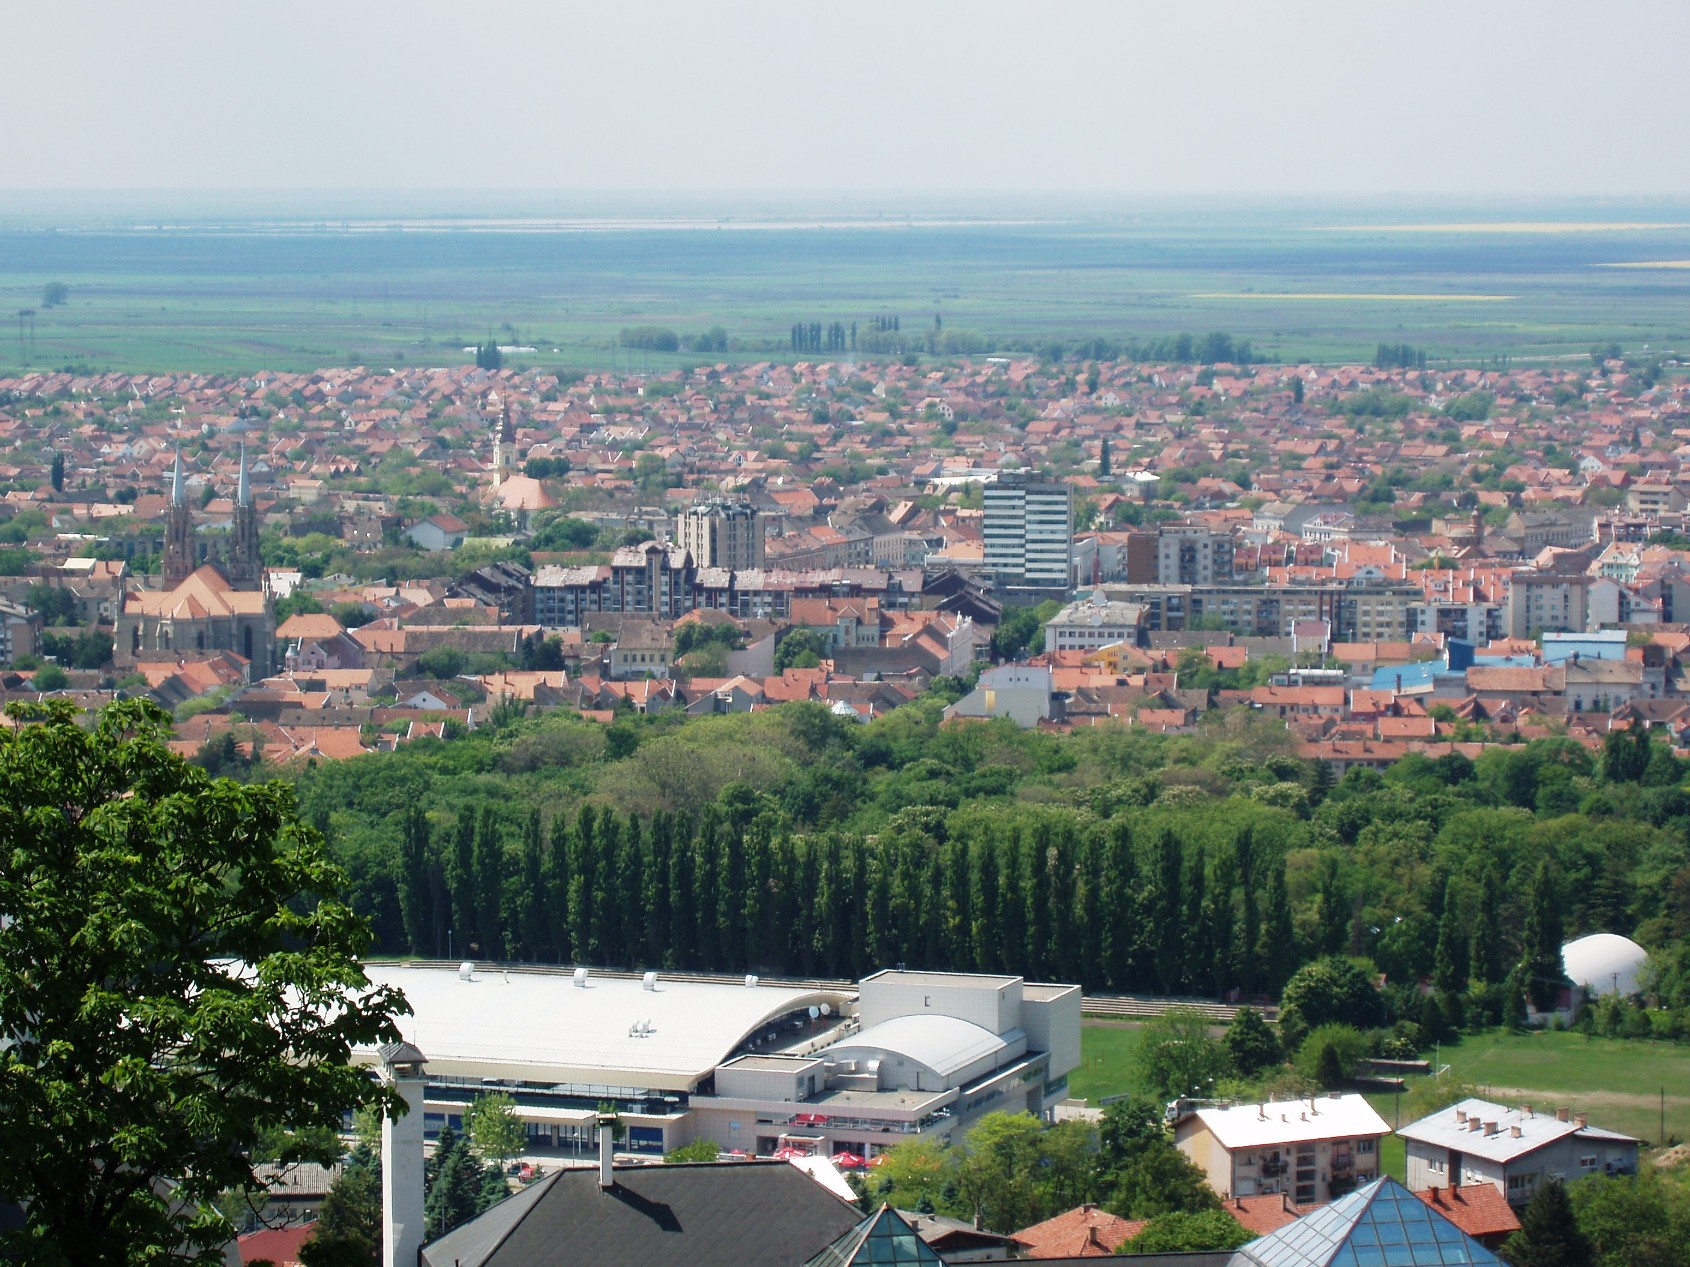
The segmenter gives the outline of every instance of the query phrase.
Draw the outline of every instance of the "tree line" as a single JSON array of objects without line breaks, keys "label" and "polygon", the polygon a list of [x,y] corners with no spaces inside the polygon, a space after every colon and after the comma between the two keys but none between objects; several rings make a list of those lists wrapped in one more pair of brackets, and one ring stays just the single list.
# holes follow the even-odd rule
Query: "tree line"
[{"label": "tree line", "polygon": [[834,321],[824,325],[820,322],[794,323],[790,329],[790,349],[798,353],[837,352],[856,348],[856,323],[852,322],[848,329],[844,322]]},{"label": "tree line", "polygon": [[[1170,825],[1137,834],[1125,818],[1086,828],[1062,814],[948,824],[942,811],[924,806],[903,811],[877,836],[792,833],[772,798],[737,784],[698,814],[620,814],[586,805],[546,821],[537,809],[518,822],[489,805],[436,829],[419,805],[406,815],[399,853],[398,897],[405,952],[440,958],[451,952],[541,962],[852,977],[901,961],[952,971],[1012,972],[1126,992],[1275,995],[1300,963],[1283,853],[1261,845],[1249,826],[1214,847],[1182,840]],[[1348,946],[1353,908],[1334,867],[1322,872],[1312,951],[1335,954]],[[1473,914],[1481,982],[1504,978],[1498,903],[1486,901]]]}]

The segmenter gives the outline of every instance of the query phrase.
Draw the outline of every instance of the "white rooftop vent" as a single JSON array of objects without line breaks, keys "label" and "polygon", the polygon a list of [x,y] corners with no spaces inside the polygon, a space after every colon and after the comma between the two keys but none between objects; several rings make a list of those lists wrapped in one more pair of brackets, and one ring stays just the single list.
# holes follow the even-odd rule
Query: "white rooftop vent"
[{"label": "white rooftop vent", "polygon": [[824,1002],[820,1006],[820,1012],[823,1017],[830,1015],[832,1010],[830,1004]]},{"label": "white rooftop vent", "polygon": [[747,974],[744,979],[745,986],[749,988],[756,988],[759,984],[759,977],[754,974]]},{"label": "white rooftop vent", "polygon": [[573,983],[576,988],[585,988],[587,984],[589,973],[587,967],[579,967],[574,970],[573,977]]},{"label": "white rooftop vent", "polygon": [[461,961],[457,971],[458,978],[463,981],[473,981],[474,965],[472,961]]},{"label": "white rooftop vent", "polygon": [[657,985],[658,975],[656,971],[647,971],[643,974],[642,981],[643,989],[648,992],[655,992]]}]

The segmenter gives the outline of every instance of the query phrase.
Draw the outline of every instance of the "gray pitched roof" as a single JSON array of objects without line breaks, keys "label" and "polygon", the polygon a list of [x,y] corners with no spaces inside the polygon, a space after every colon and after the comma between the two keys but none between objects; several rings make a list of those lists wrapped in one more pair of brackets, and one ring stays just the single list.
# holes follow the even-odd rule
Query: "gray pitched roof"
[{"label": "gray pitched roof", "polygon": [[601,1191],[596,1168],[560,1172],[497,1205],[483,1215],[422,1248],[423,1267],[589,1267],[599,1264],[637,1264],[641,1267],[792,1267],[856,1225],[862,1213],[785,1162],[727,1162],[710,1164],[616,1167],[614,1187]]}]

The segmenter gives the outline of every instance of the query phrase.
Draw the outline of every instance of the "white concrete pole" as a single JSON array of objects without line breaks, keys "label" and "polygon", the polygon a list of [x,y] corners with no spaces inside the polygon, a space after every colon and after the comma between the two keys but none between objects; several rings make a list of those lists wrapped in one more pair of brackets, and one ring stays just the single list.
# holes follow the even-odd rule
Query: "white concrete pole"
[{"label": "white concrete pole", "polygon": [[[382,1073],[403,1098],[407,1112],[397,1120],[384,1119],[382,1138],[382,1169],[384,1234],[383,1267],[418,1267],[420,1250],[424,1237],[424,1081],[421,1055],[413,1049],[407,1053],[396,1053],[384,1061]],[[415,1060],[405,1060],[404,1055],[415,1055]]]}]

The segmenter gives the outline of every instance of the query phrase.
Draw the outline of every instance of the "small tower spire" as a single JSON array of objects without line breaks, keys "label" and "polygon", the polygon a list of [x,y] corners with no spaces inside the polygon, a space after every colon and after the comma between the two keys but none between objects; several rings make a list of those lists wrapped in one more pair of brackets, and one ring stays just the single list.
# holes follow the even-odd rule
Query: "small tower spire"
[{"label": "small tower spire", "polygon": [[237,493],[237,505],[244,507],[250,503],[250,495],[246,452],[243,442],[240,452],[240,460]]},{"label": "small tower spire", "polygon": [[181,458],[179,447],[176,452],[173,471],[171,493],[171,503],[172,507],[185,505],[185,493]]}]

